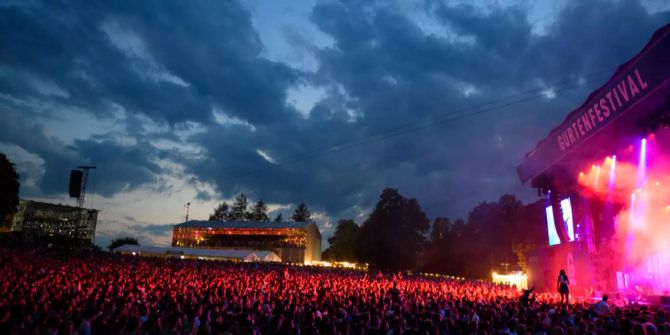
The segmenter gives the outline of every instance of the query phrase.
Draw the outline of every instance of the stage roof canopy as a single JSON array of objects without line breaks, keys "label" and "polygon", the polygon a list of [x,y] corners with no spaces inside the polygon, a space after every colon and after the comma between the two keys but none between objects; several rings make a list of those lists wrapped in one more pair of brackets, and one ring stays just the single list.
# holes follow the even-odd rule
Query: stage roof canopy
[{"label": "stage roof canopy", "polygon": [[517,172],[522,184],[531,181],[533,187],[556,187],[551,183],[564,183],[577,177],[579,170],[596,159],[600,159],[632,143],[634,139],[642,137],[659,125],[658,120],[663,117],[667,117],[670,93],[670,23],[655,32],[645,47],[634,57],[617,68],[611,78],[600,88],[592,92],[581,106],[569,113],[563,122],[526,154],[523,160],[517,167]]},{"label": "stage roof canopy", "polygon": [[189,221],[178,224],[174,227],[195,228],[218,228],[241,229],[270,229],[283,228],[304,229],[315,223],[307,222],[302,222],[284,221],[280,222],[268,221],[219,221],[197,220],[189,220]]}]

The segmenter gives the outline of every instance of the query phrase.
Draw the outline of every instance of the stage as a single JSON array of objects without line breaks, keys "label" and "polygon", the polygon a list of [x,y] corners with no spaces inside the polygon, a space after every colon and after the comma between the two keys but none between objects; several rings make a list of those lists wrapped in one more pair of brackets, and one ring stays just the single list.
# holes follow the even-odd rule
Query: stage
[{"label": "stage", "polygon": [[613,299],[657,305],[670,305],[670,233],[670,128],[670,24],[654,33],[648,44],[634,57],[620,66],[603,86],[591,93],[581,106],[568,114],[565,120],[527,154],[517,168],[520,181],[538,189],[538,195],[546,199],[545,214],[547,230],[547,244],[528,252],[528,285],[544,292],[556,292],[558,271],[564,269],[570,279],[571,295],[588,297],[607,294]]}]

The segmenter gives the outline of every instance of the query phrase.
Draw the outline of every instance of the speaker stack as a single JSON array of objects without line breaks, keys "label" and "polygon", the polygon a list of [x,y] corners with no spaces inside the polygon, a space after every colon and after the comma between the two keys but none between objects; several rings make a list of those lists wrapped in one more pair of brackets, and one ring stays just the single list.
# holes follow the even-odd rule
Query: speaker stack
[{"label": "speaker stack", "polygon": [[72,170],[70,175],[69,192],[69,196],[72,198],[79,198],[81,194],[81,187],[83,175],[83,172],[80,170]]}]

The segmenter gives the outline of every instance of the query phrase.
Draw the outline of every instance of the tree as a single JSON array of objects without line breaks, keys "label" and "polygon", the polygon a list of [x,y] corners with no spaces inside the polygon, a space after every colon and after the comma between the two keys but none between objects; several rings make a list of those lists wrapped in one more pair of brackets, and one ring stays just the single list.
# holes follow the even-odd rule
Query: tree
[{"label": "tree", "polygon": [[438,246],[444,245],[443,241],[444,242],[447,236],[448,231],[451,224],[449,218],[437,217],[434,221],[432,225],[431,236],[431,244],[437,247]]},{"label": "tree", "polygon": [[223,201],[220,205],[215,208],[214,213],[211,214],[209,218],[210,221],[228,221],[229,215],[229,207],[227,203]]},{"label": "tree", "polygon": [[123,245],[139,245],[138,241],[136,238],[128,237],[124,237],[120,238],[117,238],[111,241],[111,242],[108,247],[110,251],[114,249]]},{"label": "tree", "polygon": [[16,172],[14,165],[10,162],[4,154],[0,153],[0,225],[4,222],[6,217],[11,214],[16,212],[19,201],[19,191],[20,185],[19,180],[19,176]]},{"label": "tree", "polygon": [[373,212],[362,225],[356,241],[355,253],[359,260],[384,269],[393,270],[401,270],[414,269],[417,264],[418,256],[422,252],[425,241],[425,235],[429,228],[429,221],[416,199],[406,199],[395,189],[387,188],[381,193],[380,198]]},{"label": "tree", "polygon": [[333,258],[331,247],[327,247],[322,253],[321,259],[325,261],[335,261],[334,256]]},{"label": "tree", "polygon": [[[529,269],[527,257],[528,252],[536,248],[540,245],[546,245],[547,241],[546,225],[538,223],[546,222],[546,200],[542,199],[524,206],[522,219],[519,223],[516,229],[518,233],[514,240],[512,248],[518,260],[517,263],[520,268],[527,273]],[[613,257],[611,253],[606,253],[608,256]],[[577,215],[578,207],[573,215]],[[604,267],[596,267],[600,269],[604,269]]]},{"label": "tree", "polygon": [[282,222],[283,220],[283,218],[282,213],[278,213],[274,220],[274,222]]},{"label": "tree", "polygon": [[327,255],[330,259],[341,261],[357,261],[354,251],[356,241],[360,228],[353,220],[350,219],[346,220],[339,220],[334,235],[327,240],[330,244]]},{"label": "tree", "polygon": [[455,254],[461,253],[460,259],[477,259],[479,262],[466,262],[464,270],[464,276],[476,278],[488,278],[492,270],[501,270],[505,268],[502,264],[506,263],[513,266],[525,266],[524,254],[535,244],[536,229],[541,226],[534,223],[538,221],[534,219],[529,221],[526,207],[513,195],[505,194],[500,197],[497,202],[483,202],[474,207],[469,213],[467,223],[462,238],[470,244],[465,248],[454,246]]},{"label": "tree", "polygon": [[267,205],[263,202],[262,198],[255,203],[255,204],[252,210],[249,214],[250,214],[250,220],[255,221],[260,221],[265,222],[269,221],[269,218],[267,214]]},{"label": "tree", "polygon": [[445,241],[445,243],[448,247],[447,258],[445,262],[443,271],[447,274],[464,276],[466,271],[466,258],[468,254],[467,252],[468,248],[472,242],[466,240],[466,236],[468,227],[466,225],[464,220],[459,218],[455,220],[453,224],[449,227]]},{"label": "tree", "polygon": [[296,208],[290,219],[296,222],[312,222],[311,218],[311,214],[308,209],[305,203],[300,203]]},{"label": "tree", "polygon": [[424,254],[422,268],[427,271],[434,272],[447,273],[448,263],[452,261],[450,251],[450,246],[447,242],[449,235],[449,231],[451,224],[449,218],[437,217],[433,222],[430,235],[430,240]]},{"label": "tree", "polygon": [[518,261],[517,262],[518,266],[520,267],[522,271],[527,272],[529,270],[527,258],[526,256],[528,252],[536,248],[538,246],[535,244],[521,242],[517,242],[511,247]]},{"label": "tree", "polygon": [[246,212],[248,204],[248,201],[246,196],[243,192],[236,197],[234,202],[230,210],[229,221],[246,221],[248,217]]}]

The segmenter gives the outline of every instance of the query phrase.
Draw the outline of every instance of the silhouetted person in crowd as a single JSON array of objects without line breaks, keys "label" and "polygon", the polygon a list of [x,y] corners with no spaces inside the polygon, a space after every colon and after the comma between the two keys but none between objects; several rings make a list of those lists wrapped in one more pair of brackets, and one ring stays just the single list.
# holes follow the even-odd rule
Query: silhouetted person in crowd
[{"label": "silhouetted person in crowd", "polygon": [[524,307],[528,307],[534,302],[535,302],[536,298],[535,294],[533,292],[534,288],[529,289],[523,290],[523,292],[519,300],[520,305]]},{"label": "silhouetted person in crowd", "polygon": [[561,303],[566,305],[569,304],[569,281],[568,277],[565,272],[565,270],[561,269],[557,281],[558,291],[560,295]]},{"label": "silhouetted person in crowd", "polygon": [[607,303],[608,299],[608,295],[602,295],[602,300],[594,304],[594,309],[596,313],[600,315],[609,314],[610,312],[610,308],[608,304]]},{"label": "silhouetted person in crowd", "polygon": [[91,309],[90,309],[85,312],[84,312],[82,320],[79,326],[79,330],[78,335],[91,335],[92,333],[92,322],[95,320],[96,316],[95,311]]}]

